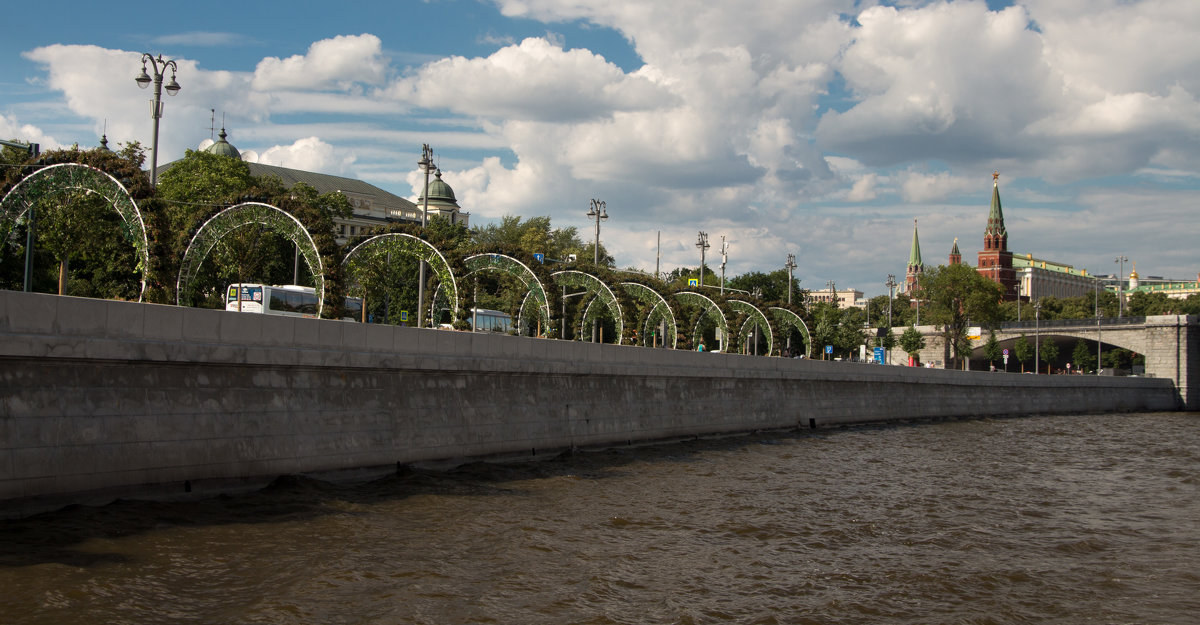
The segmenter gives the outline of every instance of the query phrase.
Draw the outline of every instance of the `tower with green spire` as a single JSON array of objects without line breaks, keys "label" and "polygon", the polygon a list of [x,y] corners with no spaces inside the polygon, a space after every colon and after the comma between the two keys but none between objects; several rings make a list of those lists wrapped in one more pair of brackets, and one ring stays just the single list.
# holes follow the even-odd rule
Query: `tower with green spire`
[{"label": "tower with green spire", "polygon": [[984,235],[984,249],[979,252],[977,271],[1003,287],[1003,300],[1014,301],[1018,296],[1016,272],[1013,267],[1013,253],[1007,249],[1007,232],[1005,227],[998,187],[998,179],[999,175],[998,171],[993,173],[994,184],[989,213]]},{"label": "tower with green spire", "polygon": [[908,262],[905,283],[905,292],[910,294],[914,293],[916,288],[919,277],[923,272],[924,268],[921,256],[917,226],[917,220],[914,219],[914,229],[910,252],[910,257]]}]

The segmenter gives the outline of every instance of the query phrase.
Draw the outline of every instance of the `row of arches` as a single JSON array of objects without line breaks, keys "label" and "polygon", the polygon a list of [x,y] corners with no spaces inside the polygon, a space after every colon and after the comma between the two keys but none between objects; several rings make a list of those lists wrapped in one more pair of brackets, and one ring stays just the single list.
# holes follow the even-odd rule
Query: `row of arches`
[{"label": "row of arches", "polygon": [[[808,356],[811,346],[808,329],[797,311],[782,307],[761,308],[748,300],[715,298],[695,291],[667,293],[635,280],[604,281],[601,277],[573,267],[553,272],[545,279],[525,261],[503,253],[473,254],[463,259],[458,272],[442,252],[425,240],[404,232],[374,235],[352,247],[343,257],[340,269],[352,284],[381,255],[410,257],[428,264],[437,287],[430,299],[431,312],[441,305],[456,313],[464,309],[460,283],[479,272],[497,272],[515,279],[526,292],[514,321],[519,333],[566,337],[567,321],[551,306],[553,289],[577,289],[587,300],[573,333],[582,337],[583,329],[605,316],[616,325],[616,342],[679,348],[681,337],[688,347],[700,344],[704,328],[716,326],[727,352],[747,343],[751,337],[765,339],[767,355],[783,351],[777,337],[798,333],[802,344],[793,351]],[[120,181],[98,168],[76,163],[61,163],[40,168],[14,185],[0,202],[0,245],[4,245],[17,222],[28,216],[39,197],[66,190],[99,195],[122,217],[125,236],[136,249],[144,295],[150,263],[150,250],[145,221],[136,201]],[[197,229],[183,254],[174,287],[177,305],[192,306],[197,275],[214,247],[228,234],[253,224],[264,226],[292,242],[305,262],[317,293],[319,311],[324,312],[329,295],[323,255],[305,225],[290,213],[265,202],[247,201],[218,211]]]}]

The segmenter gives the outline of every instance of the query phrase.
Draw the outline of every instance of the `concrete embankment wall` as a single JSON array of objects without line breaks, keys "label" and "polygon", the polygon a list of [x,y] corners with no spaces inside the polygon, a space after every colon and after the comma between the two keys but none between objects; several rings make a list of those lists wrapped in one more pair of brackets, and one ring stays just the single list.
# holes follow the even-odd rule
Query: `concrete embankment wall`
[{"label": "concrete embankment wall", "polygon": [[134,493],[152,486],[181,492],[184,486],[262,480],[281,474],[318,472],[477,456],[552,453],[561,449],[774,428],[932,417],[1176,409],[1177,397],[1170,380],[995,374],[689,352],[301,319],[0,291],[0,503],[0,512],[30,498],[73,497],[88,493]]}]

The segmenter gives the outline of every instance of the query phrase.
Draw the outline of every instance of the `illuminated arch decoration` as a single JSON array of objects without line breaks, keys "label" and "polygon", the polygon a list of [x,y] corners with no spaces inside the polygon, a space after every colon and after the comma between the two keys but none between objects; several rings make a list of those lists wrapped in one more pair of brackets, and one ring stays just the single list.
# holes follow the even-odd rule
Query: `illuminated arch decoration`
[{"label": "illuminated arch decoration", "polygon": [[699,293],[687,291],[675,293],[675,298],[682,304],[700,308],[702,312],[695,325],[690,329],[691,335],[691,341],[694,346],[700,341],[700,321],[707,317],[714,319],[721,331],[724,342],[728,345],[730,336],[727,318],[720,306],[712,299]]},{"label": "illuminated arch decoration", "polygon": [[770,307],[769,310],[782,330],[796,329],[803,337],[803,354],[806,358],[811,357],[811,340],[808,328],[801,317],[791,310],[779,307]]},{"label": "illuminated arch decoration", "polygon": [[739,344],[744,345],[754,327],[758,327],[764,334],[767,342],[767,355],[773,353],[774,343],[774,334],[769,320],[757,307],[750,303],[742,300],[729,299],[727,303],[731,309],[747,316],[746,321],[739,330]]},{"label": "illuminated arch decoration", "polygon": [[446,297],[456,317],[460,305],[459,290],[450,264],[437,248],[422,238],[405,233],[387,233],[371,237],[354,247],[346,256],[342,263],[351,282],[357,284],[357,278],[368,262],[390,253],[397,256],[414,258],[428,263],[438,281],[438,285],[430,300],[430,308],[425,317],[426,321],[437,318],[432,314],[437,308],[438,297]]},{"label": "illuminated arch decoration", "polygon": [[618,285],[631,297],[648,309],[641,330],[641,344],[646,346],[646,340],[651,334],[652,329],[657,327],[660,322],[666,322],[666,330],[664,338],[664,345],[668,344],[667,336],[669,339],[669,346],[672,350],[677,348],[678,336],[678,327],[675,313],[670,304],[659,292],[643,284],[632,282],[623,282]]},{"label": "illuminated arch decoration", "polygon": [[177,305],[192,306],[194,281],[200,267],[215,245],[224,237],[240,228],[256,223],[267,226],[293,243],[307,263],[318,299],[318,317],[323,313],[325,297],[325,272],[320,254],[311,236],[301,222],[289,213],[269,204],[257,202],[246,202],[222,210],[211,217],[197,230],[184,254],[177,283]]},{"label": "illuminated arch decoration", "polygon": [[593,307],[597,300],[615,321],[617,333],[617,344],[621,344],[624,339],[624,321],[622,315],[622,309],[617,297],[607,284],[595,276],[578,270],[566,270],[552,273],[551,277],[557,286],[580,288],[584,289],[593,296],[589,302],[581,319],[580,331],[599,317],[601,308]]},{"label": "illuminated arch decoration", "polygon": [[70,190],[82,191],[100,196],[121,216],[124,236],[135,246],[139,265],[138,270],[142,274],[139,302],[145,292],[150,264],[149,247],[145,224],[140,210],[125,186],[106,172],[91,166],[75,163],[60,163],[40,168],[17,183],[0,201],[0,248],[4,245],[17,222],[28,214],[30,207],[41,198],[58,192]]},{"label": "illuminated arch decoration", "polygon": [[542,333],[550,337],[555,333],[546,289],[534,271],[529,266],[517,259],[504,254],[492,253],[469,256],[464,261],[467,271],[466,277],[478,271],[495,271],[515,278],[523,284],[527,293],[520,308],[517,322],[518,332],[522,335],[527,335],[531,327],[530,318],[537,313],[543,324]]}]

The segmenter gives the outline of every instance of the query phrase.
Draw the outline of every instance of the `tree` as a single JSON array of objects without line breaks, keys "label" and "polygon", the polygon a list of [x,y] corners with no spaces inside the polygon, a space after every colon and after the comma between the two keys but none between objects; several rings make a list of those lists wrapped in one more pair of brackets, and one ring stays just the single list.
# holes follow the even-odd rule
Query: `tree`
[{"label": "tree", "polygon": [[[725,285],[729,288],[742,290],[752,293],[759,292],[761,300],[766,302],[787,301],[788,294],[787,290],[788,276],[786,269],[780,269],[767,273],[754,271],[739,275],[728,280]],[[792,292],[793,302],[798,301],[797,296],[799,292],[799,281],[793,278]]]},{"label": "tree", "polygon": [[1033,358],[1034,354],[1034,348],[1023,332],[1014,343],[1013,354],[1021,364],[1021,372],[1024,373],[1024,367],[1025,363]]},{"label": "tree", "polygon": [[1003,355],[995,331],[991,330],[989,333],[989,337],[984,347],[984,354],[990,366],[994,367],[996,362],[1001,360]]},{"label": "tree", "polygon": [[1094,370],[1096,362],[1094,351],[1085,340],[1079,339],[1076,343],[1072,353],[1072,361],[1074,362],[1076,370],[1081,372],[1090,370]]},{"label": "tree", "polygon": [[899,339],[899,343],[902,349],[912,358],[919,362],[919,352],[925,348],[926,344],[926,340],[923,334],[913,326],[910,325],[904,332]]},{"label": "tree", "polygon": [[1042,341],[1040,348],[1040,357],[1042,361],[1047,364],[1047,374],[1053,373],[1049,365],[1058,358],[1059,350],[1056,343],[1052,340]]},{"label": "tree", "polygon": [[1000,286],[980,274],[972,267],[965,265],[938,266],[922,274],[919,280],[920,297],[925,303],[925,318],[931,323],[940,325],[956,369],[960,358],[969,355],[971,348],[966,332],[969,323],[990,327],[1001,320],[1000,300],[1003,292]]}]

